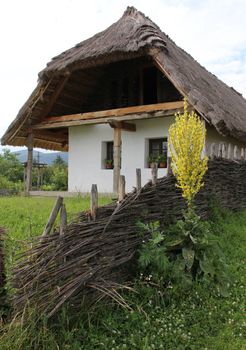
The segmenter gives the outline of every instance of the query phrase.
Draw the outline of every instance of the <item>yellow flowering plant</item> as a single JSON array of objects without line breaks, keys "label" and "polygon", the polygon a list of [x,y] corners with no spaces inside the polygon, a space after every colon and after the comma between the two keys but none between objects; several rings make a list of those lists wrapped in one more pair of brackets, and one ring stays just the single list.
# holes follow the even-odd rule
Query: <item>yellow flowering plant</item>
[{"label": "yellow flowering plant", "polygon": [[175,115],[175,122],[169,129],[169,149],[172,160],[171,165],[173,173],[177,180],[177,187],[181,188],[183,197],[187,200],[188,207],[191,207],[195,196],[203,185],[202,179],[207,169],[208,157],[204,153],[205,140],[206,136],[206,131],[204,123],[197,114],[193,110],[190,114],[188,111],[186,98],[184,101],[184,114],[179,113]]}]

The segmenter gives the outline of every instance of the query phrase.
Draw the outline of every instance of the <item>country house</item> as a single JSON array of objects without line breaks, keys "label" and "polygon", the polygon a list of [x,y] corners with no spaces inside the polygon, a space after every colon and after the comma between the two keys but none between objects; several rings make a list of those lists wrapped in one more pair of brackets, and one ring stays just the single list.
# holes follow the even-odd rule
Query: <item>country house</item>
[{"label": "country house", "polygon": [[29,151],[28,162],[27,189],[31,188],[32,151],[34,147],[69,152],[69,192],[89,192],[92,183],[97,183],[99,192],[116,192],[120,174],[125,175],[128,192],[135,184],[135,168],[140,168],[142,172],[142,182],[145,183],[150,177],[150,164],[153,160],[159,163],[159,176],[165,175],[167,170],[167,151],[168,128],[174,120],[174,114],[183,109],[183,96],[187,97],[188,104],[204,119],[207,130],[207,144],[214,142],[230,142],[239,146],[244,145],[246,141],[246,100],[236,91],[225,84],[199,64],[187,53],[179,47],[146,16],[132,7],[128,7],[121,18],[105,30],[53,58],[39,74],[39,80],[37,86],[1,139],[2,145],[27,146]]}]

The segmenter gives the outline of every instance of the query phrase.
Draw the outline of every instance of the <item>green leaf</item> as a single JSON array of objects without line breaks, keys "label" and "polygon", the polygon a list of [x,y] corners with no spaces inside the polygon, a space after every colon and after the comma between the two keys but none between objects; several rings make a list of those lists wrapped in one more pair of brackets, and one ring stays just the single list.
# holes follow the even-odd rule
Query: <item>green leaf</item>
[{"label": "green leaf", "polygon": [[205,258],[204,259],[199,261],[199,264],[201,269],[205,274],[209,274],[213,277],[215,273],[215,271],[213,266],[210,261]]},{"label": "green leaf", "polygon": [[182,248],[182,255],[185,261],[185,263],[187,267],[190,270],[191,269],[194,262],[195,251],[189,248]]}]

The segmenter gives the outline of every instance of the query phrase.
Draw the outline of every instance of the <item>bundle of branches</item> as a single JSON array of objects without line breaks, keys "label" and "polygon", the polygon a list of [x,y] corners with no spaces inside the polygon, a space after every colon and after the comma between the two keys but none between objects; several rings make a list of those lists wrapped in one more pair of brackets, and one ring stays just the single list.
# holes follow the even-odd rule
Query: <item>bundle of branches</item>
[{"label": "bundle of branches", "polygon": [[[185,204],[180,192],[175,185],[175,180],[172,175],[158,180],[156,186],[149,183],[138,192],[134,191],[126,197],[119,205],[113,204],[100,208],[96,220],[88,222],[85,213],[81,215],[81,221],[67,225],[64,235],[60,236],[58,232],[32,243],[32,248],[21,256],[14,272],[14,279],[13,284],[16,289],[14,304],[16,310],[21,312],[28,301],[30,307],[35,307],[39,313],[44,313],[49,317],[55,314],[64,303],[70,300],[70,305],[78,305],[85,295],[106,294],[116,299],[120,304],[124,305],[124,301],[116,291],[117,284],[126,281],[133,272],[130,265],[143,238],[138,232],[136,225],[138,221],[145,223],[158,220],[162,227],[181,217]],[[241,185],[245,183],[246,175],[246,163],[237,163],[230,161],[217,159],[209,162],[209,170],[205,179],[205,186],[196,198],[196,204],[199,214],[203,217],[208,217],[210,199],[214,195],[222,205],[233,209],[242,207],[246,205],[246,186]]]},{"label": "bundle of branches", "polygon": [[5,230],[4,229],[0,227],[0,319],[6,319],[9,307],[9,306],[7,298],[6,283],[5,261],[4,241]]}]

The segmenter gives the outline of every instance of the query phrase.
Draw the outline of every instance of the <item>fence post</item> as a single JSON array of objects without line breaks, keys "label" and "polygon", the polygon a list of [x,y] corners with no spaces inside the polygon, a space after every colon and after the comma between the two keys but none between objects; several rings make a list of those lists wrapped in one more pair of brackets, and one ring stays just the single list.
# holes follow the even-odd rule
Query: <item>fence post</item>
[{"label": "fence post", "polygon": [[141,169],[137,168],[136,171],[136,190],[139,191],[141,190]]},{"label": "fence post", "polygon": [[210,153],[210,157],[212,160],[215,156],[215,143],[211,143]]},{"label": "fence post", "polygon": [[92,184],[90,198],[90,211],[91,217],[94,221],[96,218],[96,214],[98,206],[98,193],[97,186],[96,184]]},{"label": "fence post", "polygon": [[158,170],[157,163],[153,163],[153,165],[151,169],[152,181],[152,185],[156,185],[157,181]]},{"label": "fence post", "polygon": [[232,147],[231,143],[228,144],[227,155],[227,159],[230,159],[228,160],[232,159]]},{"label": "fence post", "polygon": [[245,158],[245,150],[242,146],[241,151],[241,160],[244,160]]},{"label": "fence post", "polygon": [[225,160],[226,156],[227,147],[226,143],[223,143],[222,146],[222,158],[224,158]]},{"label": "fence post", "polygon": [[172,173],[171,163],[172,159],[171,157],[167,157],[167,175],[171,175]]},{"label": "fence post", "polygon": [[234,160],[238,160],[238,148],[236,144],[234,147],[234,152],[233,156]]},{"label": "fence post", "polygon": [[64,233],[64,231],[67,225],[67,213],[66,209],[65,204],[62,204],[60,212],[60,235],[63,235]]},{"label": "fence post", "polygon": [[218,157],[221,158],[222,158],[222,143],[219,143],[218,152]]},{"label": "fence post", "polygon": [[126,182],[125,181],[125,177],[124,175],[120,175],[119,180],[119,185],[118,200],[121,201],[124,199],[125,195],[125,186]]},{"label": "fence post", "polygon": [[63,203],[63,198],[59,196],[58,196],[55,204],[51,212],[50,216],[43,232],[42,237],[48,235],[50,232],[55,222],[56,218]]}]

